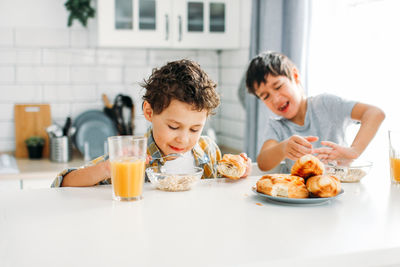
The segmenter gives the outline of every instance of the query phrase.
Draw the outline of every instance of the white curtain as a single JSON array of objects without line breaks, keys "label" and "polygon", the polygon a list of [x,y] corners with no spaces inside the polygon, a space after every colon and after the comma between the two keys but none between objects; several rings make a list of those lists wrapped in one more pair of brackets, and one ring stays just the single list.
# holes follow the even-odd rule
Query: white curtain
[{"label": "white curtain", "polygon": [[[250,59],[262,51],[271,50],[280,52],[288,56],[297,66],[303,78],[302,83],[306,89],[306,81],[307,70],[306,63],[311,15],[311,0],[252,0],[252,20],[250,52]],[[246,152],[251,158],[255,159],[264,141],[262,137],[265,130],[264,126],[268,117],[271,113],[265,105],[255,97],[249,94],[245,94],[246,120],[246,137],[245,141]],[[244,91],[244,83],[242,83],[240,91]]]}]

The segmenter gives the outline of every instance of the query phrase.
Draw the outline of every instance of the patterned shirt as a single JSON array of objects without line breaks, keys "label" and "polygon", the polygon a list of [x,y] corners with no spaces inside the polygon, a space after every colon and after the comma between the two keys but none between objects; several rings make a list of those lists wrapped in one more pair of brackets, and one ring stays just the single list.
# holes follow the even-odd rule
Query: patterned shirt
[{"label": "patterned shirt", "polygon": [[[219,148],[216,144],[210,137],[206,136],[201,136],[196,144],[192,150],[195,161],[196,166],[202,167],[204,171],[202,178],[218,178],[217,165],[218,161],[221,160],[221,152]],[[83,166],[79,168],[72,168],[66,169],[59,173],[56,178],[51,185],[51,187],[61,187],[63,179],[66,175],[72,171],[90,166],[96,165],[97,163],[106,161],[109,158],[107,153],[107,155],[103,155],[91,161]],[[154,158],[159,158],[164,156],[156,144],[154,140],[152,132],[152,128],[150,127],[145,135],[147,138],[147,154]],[[162,159],[150,160],[152,161],[145,167],[152,166],[164,165],[165,161]],[[100,184],[111,184],[111,177],[98,183]]]}]

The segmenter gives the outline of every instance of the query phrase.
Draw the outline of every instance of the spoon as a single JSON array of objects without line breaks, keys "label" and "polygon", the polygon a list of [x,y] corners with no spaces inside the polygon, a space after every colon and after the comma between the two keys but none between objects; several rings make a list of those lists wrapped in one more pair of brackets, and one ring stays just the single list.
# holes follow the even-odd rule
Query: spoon
[{"label": "spoon", "polygon": [[162,159],[173,157],[176,158],[183,156],[183,154],[181,153],[172,153],[167,155],[166,155],[162,157],[152,158],[152,161]]}]

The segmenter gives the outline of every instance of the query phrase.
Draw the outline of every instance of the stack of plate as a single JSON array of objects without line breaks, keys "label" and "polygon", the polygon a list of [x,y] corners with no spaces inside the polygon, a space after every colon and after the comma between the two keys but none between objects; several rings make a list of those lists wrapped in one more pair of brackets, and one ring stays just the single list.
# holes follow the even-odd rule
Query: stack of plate
[{"label": "stack of plate", "polygon": [[117,130],[114,125],[111,119],[105,115],[102,111],[96,110],[90,110],[81,114],[75,119],[74,124],[76,128],[76,132],[74,136],[74,143],[78,150],[85,156],[85,160],[92,159],[103,155],[108,151],[105,151],[106,144],[108,136],[113,136],[117,135]]}]

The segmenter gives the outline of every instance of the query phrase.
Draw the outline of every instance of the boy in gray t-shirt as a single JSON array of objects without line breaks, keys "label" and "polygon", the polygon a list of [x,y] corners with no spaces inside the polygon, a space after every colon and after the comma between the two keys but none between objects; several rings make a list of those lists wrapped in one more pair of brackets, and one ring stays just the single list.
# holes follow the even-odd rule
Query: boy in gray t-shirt
[{"label": "boy in gray t-shirt", "polygon": [[[321,160],[325,162],[333,161],[348,162],[357,158],[361,155],[376,133],[385,116],[384,112],[375,106],[353,101],[349,101],[334,95],[324,94],[313,97],[306,97],[300,81],[300,76],[296,67],[285,55],[274,52],[264,52],[252,59],[246,73],[246,83],[249,93],[256,95],[278,117],[269,119],[264,135],[265,141],[257,158],[258,165],[261,170],[266,171],[271,169],[278,165],[281,161],[285,160],[287,168],[286,172],[289,172],[295,160],[306,154],[314,154]],[[360,128],[351,145],[347,145],[345,141],[345,130],[352,122],[361,123]]]}]

